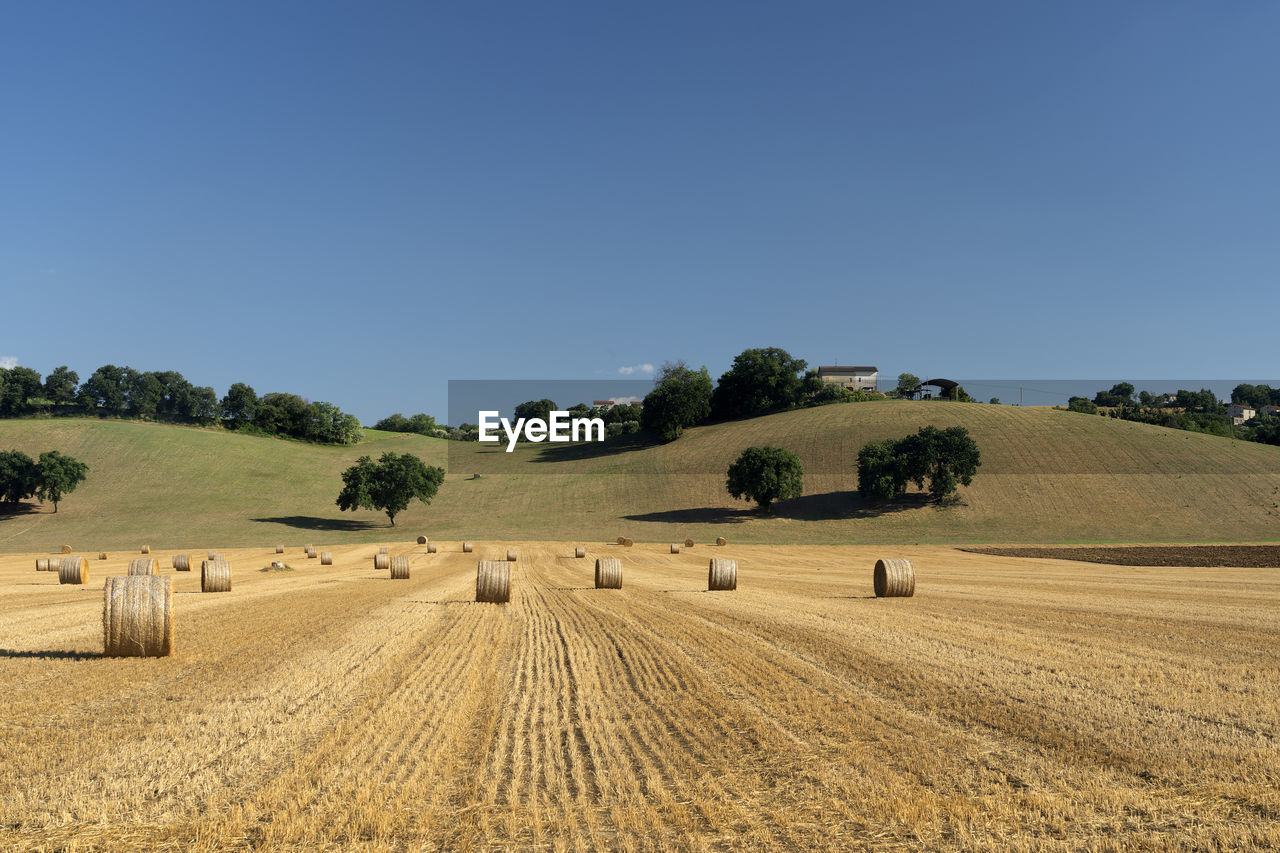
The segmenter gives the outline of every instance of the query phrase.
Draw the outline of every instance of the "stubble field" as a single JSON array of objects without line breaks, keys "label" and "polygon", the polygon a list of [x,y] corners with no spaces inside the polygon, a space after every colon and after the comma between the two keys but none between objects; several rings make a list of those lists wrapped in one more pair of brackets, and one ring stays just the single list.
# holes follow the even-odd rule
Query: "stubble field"
[{"label": "stubble field", "polygon": [[[573,560],[573,543],[478,542],[472,555],[451,540],[430,556],[423,545],[391,544],[391,554],[410,554],[412,579],[395,582],[372,568],[375,545],[332,546],[336,565],[323,568],[292,545],[284,556],[294,572],[259,572],[275,557],[270,549],[227,549],[235,574],[230,594],[201,594],[198,574],[169,571],[170,551],[154,552],[175,585],[175,655],[162,659],[102,659],[102,578],[123,573],[131,554],[91,561],[91,583],[75,588],[34,570],[34,555],[0,557],[0,793],[0,849],[167,850],[678,849],[1250,850],[1280,847],[1280,573],[1273,569],[1126,567],[981,555],[945,548],[698,546],[672,556],[664,543],[627,548],[587,542],[588,559]],[[475,560],[500,556],[517,548],[510,605],[474,604]],[[872,598],[871,566],[879,556],[909,556],[918,572],[914,599]],[[711,555],[738,559],[738,591],[706,593],[706,564]],[[622,557],[623,590],[591,589],[594,556]]]}]

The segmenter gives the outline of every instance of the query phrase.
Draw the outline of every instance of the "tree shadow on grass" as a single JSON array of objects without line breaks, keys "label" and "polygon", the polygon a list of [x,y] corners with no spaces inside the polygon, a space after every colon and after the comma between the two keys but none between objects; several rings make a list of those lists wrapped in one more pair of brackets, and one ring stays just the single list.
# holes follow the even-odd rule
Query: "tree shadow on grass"
[{"label": "tree shadow on grass", "polygon": [[300,529],[318,531],[356,532],[385,527],[390,530],[390,526],[367,521],[348,519],[339,519],[305,516],[252,518],[253,522],[278,524]]},{"label": "tree shadow on grass", "polygon": [[14,504],[0,502],[0,521],[38,513],[40,510],[36,505],[28,502],[21,502]]},{"label": "tree shadow on grass", "polygon": [[856,491],[839,491],[810,495],[775,503],[767,513],[756,508],[706,507],[664,511],[623,516],[628,520],[686,524],[737,524],[753,519],[777,518],[809,521],[863,519],[923,508],[931,504],[931,498],[925,493],[913,493],[898,498],[892,502],[880,503],[869,501]]},{"label": "tree shadow on grass", "polygon": [[101,652],[72,651],[58,650],[36,651],[5,649],[0,649],[0,658],[21,659],[32,659],[55,660],[61,659],[76,660],[99,659],[105,657]]},{"label": "tree shadow on grass", "polygon": [[545,443],[532,461],[540,463],[551,463],[576,461],[613,456],[658,445],[662,443],[656,433],[642,430],[636,433],[620,435],[610,438],[603,442],[585,442],[562,444]]}]

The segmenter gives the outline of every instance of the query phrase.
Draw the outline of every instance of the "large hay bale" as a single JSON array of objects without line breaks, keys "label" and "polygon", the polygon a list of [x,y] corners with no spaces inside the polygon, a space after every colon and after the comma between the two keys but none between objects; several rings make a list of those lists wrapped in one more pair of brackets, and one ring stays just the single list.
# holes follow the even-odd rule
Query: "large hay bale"
[{"label": "large hay bale", "polygon": [[108,554],[105,552],[101,552],[98,554],[98,558],[100,561],[104,561],[108,559]]},{"label": "large hay bale", "polygon": [[670,554],[680,554],[680,545],[674,543],[670,545]]},{"label": "large hay bale", "polygon": [[473,543],[465,540],[462,544],[462,551],[465,553],[471,553],[473,550]]},{"label": "large hay bale", "polygon": [[141,549],[141,554],[146,555],[150,553],[150,549],[149,545],[143,545]]},{"label": "large hay bale", "polygon": [[622,589],[622,564],[618,558],[601,557],[596,559],[595,568],[595,588],[600,589]]},{"label": "large hay bale", "polygon": [[284,546],[281,544],[277,544],[275,547],[275,554],[284,554]]},{"label": "large hay bale", "polygon": [[427,554],[433,554],[437,553],[437,545],[434,543],[427,543]]},{"label": "large hay bale", "polygon": [[586,557],[586,549],[580,545],[575,548],[575,558],[581,559]]},{"label": "large hay bale", "polygon": [[201,584],[202,592],[231,592],[231,567],[229,561],[219,559],[202,561]]},{"label": "large hay bale", "polygon": [[629,538],[625,538],[622,544],[626,547],[632,547],[634,544],[633,540]]},{"label": "large hay bale", "polygon": [[914,595],[915,579],[913,566],[909,559],[896,558],[898,559],[879,559],[874,566],[873,579],[874,589],[876,597],[910,597]]},{"label": "large hay bale", "polygon": [[61,553],[65,555],[67,554],[71,554],[73,549],[70,545],[64,545],[60,547]]},{"label": "large hay bale", "polygon": [[87,559],[80,556],[62,557],[59,564],[59,584],[83,584],[89,582],[89,565]]},{"label": "large hay bale", "polygon": [[510,563],[503,561],[479,561],[477,570],[476,597],[476,602],[501,603],[507,603],[510,598]]},{"label": "large hay bale", "polygon": [[736,561],[731,559],[724,559],[714,558],[710,560],[708,579],[708,591],[715,591],[736,590],[737,582],[737,570]]},{"label": "large hay bale", "polygon": [[107,577],[104,592],[103,624],[104,638],[104,655],[110,657],[129,657],[169,656],[172,651],[173,625],[173,598],[171,577],[151,576]]},{"label": "large hay bale", "polygon": [[516,550],[512,549],[508,549],[506,553],[506,560],[509,562],[517,562],[517,554]]},{"label": "large hay bale", "polygon": [[189,554],[175,554],[172,558],[172,568],[177,571],[182,571],[186,572],[191,570],[191,559]]},{"label": "large hay bale", "polygon": [[333,557],[331,552],[320,552],[319,558],[322,565],[328,566],[333,564]]},{"label": "large hay bale", "polygon": [[695,543],[691,538],[687,538],[683,543],[685,547],[690,548],[694,547]]},{"label": "large hay bale", "polygon": [[417,539],[417,544],[424,545],[428,544],[428,537],[421,535]]},{"label": "large hay bale", "polygon": [[718,546],[723,546],[727,545],[727,540],[723,537],[717,537],[714,543]]},{"label": "large hay bale", "polygon": [[156,559],[149,557],[132,559],[128,569],[128,576],[147,576],[156,574]]},{"label": "large hay bale", "polygon": [[388,570],[390,567],[390,557],[386,554],[379,553],[374,555],[374,570]]},{"label": "large hay bale", "polygon": [[410,579],[410,574],[409,559],[406,555],[389,556],[390,564],[390,575],[391,579]]},{"label": "large hay bale", "polygon": [[36,558],[36,571],[50,571],[57,567],[57,564],[60,563],[60,558]]}]

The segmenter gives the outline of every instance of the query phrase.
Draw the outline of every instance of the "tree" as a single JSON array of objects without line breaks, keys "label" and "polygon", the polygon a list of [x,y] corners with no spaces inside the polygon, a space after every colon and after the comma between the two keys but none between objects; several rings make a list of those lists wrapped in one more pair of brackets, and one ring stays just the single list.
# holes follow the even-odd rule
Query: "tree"
[{"label": "tree", "polygon": [[723,419],[753,416],[791,407],[799,403],[802,398],[803,381],[800,374],[806,369],[807,361],[793,358],[786,350],[778,348],[747,349],[736,357],[730,369],[720,377],[711,399],[712,417]]},{"label": "tree", "polygon": [[1097,404],[1093,401],[1081,396],[1073,396],[1069,398],[1068,407],[1069,411],[1090,414],[1097,414],[1098,408]]},{"label": "tree", "polygon": [[539,419],[549,423],[550,413],[558,408],[555,402],[546,398],[540,400],[523,402],[515,407],[514,416],[517,420],[523,418],[527,420]]},{"label": "tree", "polygon": [[56,368],[44,379],[44,395],[53,406],[74,404],[80,376],[65,365]]},{"label": "tree", "polygon": [[685,428],[698,424],[708,417],[711,411],[712,381],[705,366],[699,371],[690,370],[684,362],[673,365],[664,365],[661,381],[656,382],[654,390],[645,396],[641,414],[641,422],[645,428],[653,430],[659,434],[664,441],[671,441],[679,437]]},{"label": "tree", "polygon": [[956,426],[941,430],[927,425],[914,434],[898,440],[889,439],[867,443],[858,454],[859,491],[865,496],[876,501],[890,500],[905,493],[908,482],[927,490],[934,499],[940,502],[955,492],[959,484],[969,486],[981,463],[979,449],[965,428]]},{"label": "tree", "polygon": [[922,382],[919,377],[909,373],[902,373],[898,375],[898,382],[895,391],[898,396],[902,397],[906,397],[913,393],[918,389]]},{"label": "tree", "polygon": [[360,457],[354,465],[342,474],[344,485],[336,501],[340,510],[368,509],[385,511],[394,527],[396,515],[408,507],[412,500],[417,499],[428,505],[444,481],[444,469],[434,466],[428,466],[413,454],[383,453],[376,464],[367,456]]},{"label": "tree", "polygon": [[15,505],[34,494],[38,486],[38,470],[35,462],[24,452],[17,450],[0,451],[0,502]]},{"label": "tree", "polygon": [[40,373],[30,368],[21,366],[16,366],[5,371],[3,389],[0,393],[0,416],[9,417],[28,413],[33,410],[31,400],[40,396],[43,389]]},{"label": "tree", "polygon": [[989,401],[989,405],[1000,405],[1000,398],[996,397],[992,397]]},{"label": "tree", "polygon": [[860,450],[857,459],[860,492],[863,496],[876,501],[887,501],[905,493],[909,479],[906,458],[897,453],[897,442],[891,438],[867,443]]},{"label": "tree", "polygon": [[803,490],[803,472],[800,460],[793,452],[782,448],[768,446],[748,447],[728,469],[726,487],[733,498],[755,501],[763,511],[768,512],[772,501],[799,497]]},{"label": "tree", "polygon": [[58,505],[65,495],[74,491],[79,484],[85,480],[89,469],[87,465],[70,456],[64,455],[56,451],[49,451],[41,454],[37,464],[38,474],[38,483],[35,494],[42,502],[47,500],[53,503],[55,513],[58,513]]},{"label": "tree", "polygon": [[222,417],[229,427],[236,428],[253,423],[257,413],[258,405],[258,396],[252,387],[244,383],[237,382],[232,384],[220,404]]},{"label": "tree", "polygon": [[104,365],[96,370],[81,386],[77,396],[81,406],[87,410],[102,409],[108,413],[124,412],[126,396],[124,369],[113,365]]}]

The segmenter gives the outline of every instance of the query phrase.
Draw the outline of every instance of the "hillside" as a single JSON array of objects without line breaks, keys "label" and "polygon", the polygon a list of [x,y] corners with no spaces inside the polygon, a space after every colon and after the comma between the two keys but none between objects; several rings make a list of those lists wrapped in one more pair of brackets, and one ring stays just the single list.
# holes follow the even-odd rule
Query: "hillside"
[{"label": "hillside", "polygon": [[[624,534],[645,542],[726,536],[742,542],[901,543],[1220,541],[1280,541],[1280,449],[1105,418],[1037,408],[886,401],[826,407],[692,429],[676,443],[628,449],[527,445],[508,455],[497,448],[370,431],[357,448],[331,448],[182,427],[86,420],[0,421],[0,447],[69,452],[91,465],[90,479],[54,515],[45,508],[0,520],[0,551],[42,551],[68,541],[92,548],[130,548],[145,540],[173,547],[250,545],[275,541],[364,542],[411,536],[608,540]],[[886,510],[864,505],[856,494],[856,453],[869,440],[903,435],[926,424],[967,426],[982,450],[983,466],[957,506],[938,508],[910,500]],[[341,470],[358,456],[390,449],[414,452],[451,472],[435,503],[403,512],[392,534],[382,514],[339,512],[334,504]],[[768,443],[787,447],[802,455],[806,496],[777,505],[767,518],[724,493],[724,471],[742,447]]]}]

